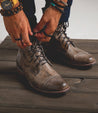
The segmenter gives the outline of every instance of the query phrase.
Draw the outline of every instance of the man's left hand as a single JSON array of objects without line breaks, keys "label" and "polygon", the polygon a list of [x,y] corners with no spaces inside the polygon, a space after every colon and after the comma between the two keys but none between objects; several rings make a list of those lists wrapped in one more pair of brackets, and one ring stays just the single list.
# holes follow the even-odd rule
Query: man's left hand
[{"label": "man's left hand", "polygon": [[[41,31],[45,26],[45,28],[44,32],[49,35],[53,35],[53,34],[57,27],[61,16],[61,14],[58,10],[51,6],[52,7],[47,8],[40,21],[36,26],[33,31],[36,32],[37,32]],[[43,32],[40,32],[41,33],[37,33],[35,36],[39,41],[46,42],[50,41],[51,37],[46,36]]]}]

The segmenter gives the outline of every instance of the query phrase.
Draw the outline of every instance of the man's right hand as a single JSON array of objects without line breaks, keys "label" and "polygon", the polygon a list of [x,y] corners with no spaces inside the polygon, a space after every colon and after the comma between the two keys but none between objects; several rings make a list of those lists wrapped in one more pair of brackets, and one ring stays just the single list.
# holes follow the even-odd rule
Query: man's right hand
[{"label": "man's right hand", "polygon": [[[15,43],[21,48],[25,48],[27,46],[33,45],[32,44],[29,39],[29,35],[33,35],[32,31],[31,30],[30,25],[26,16],[24,12],[22,11],[21,11],[17,14],[12,16],[6,17],[5,16],[3,17],[4,21],[4,22],[6,29],[10,35],[13,42],[17,42]],[[20,39],[18,38],[22,37],[22,40],[15,41],[17,40],[14,39]]]}]

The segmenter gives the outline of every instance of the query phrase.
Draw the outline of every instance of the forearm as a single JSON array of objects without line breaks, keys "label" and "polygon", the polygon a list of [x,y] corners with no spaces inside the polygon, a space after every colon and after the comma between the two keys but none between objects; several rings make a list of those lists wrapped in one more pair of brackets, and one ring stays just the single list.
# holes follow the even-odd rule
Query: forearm
[{"label": "forearm", "polygon": [[50,2],[51,6],[56,7],[54,8],[60,12],[60,13],[64,13],[64,8],[69,5],[67,5],[67,0],[51,0],[51,4]]}]

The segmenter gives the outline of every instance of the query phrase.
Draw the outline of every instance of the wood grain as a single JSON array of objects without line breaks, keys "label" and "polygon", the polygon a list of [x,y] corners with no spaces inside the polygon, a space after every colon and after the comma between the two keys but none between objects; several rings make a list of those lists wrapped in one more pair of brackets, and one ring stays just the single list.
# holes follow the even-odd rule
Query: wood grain
[{"label": "wood grain", "polygon": [[[59,73],[60,73],[62,77],[66,80],[71,87],[70,91],[65,95],[46,95],[38,92],[31,88],[28,83],[24,76],[22,76],[17,72],[16,65],[15,60],[16,62],[17,49],[18,49],[14,43],[13,45],[11,41],[8,37],[0,46],[0,113],[98,113],[98,63],[92,67],[87,69],[86,68],[82,69],[78,69],[75,67],[69,67],[66,65],[57,64],[53,64],[53,68]],[[82,48],[90,52],[96,57],[96,58],[98,62],[98,41],[96,40],[74,40],[80,48]]]}]

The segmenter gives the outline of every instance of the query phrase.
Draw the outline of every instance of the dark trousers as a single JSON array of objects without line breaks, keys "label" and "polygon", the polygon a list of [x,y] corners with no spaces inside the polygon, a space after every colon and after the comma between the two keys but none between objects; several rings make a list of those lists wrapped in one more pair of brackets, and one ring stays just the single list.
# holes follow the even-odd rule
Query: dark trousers
[{"label": "dark trousers", "polygon": [[[35,14],[34,16],[35,12],[35,5],[34,0],[22,0],[23,4],[24,11],[30,23],[32,30],[34,28],[36,24],[37,24]],[[68,20],[70,15],[70,11],[72,3],[73,0],[68,0],[68,5],[69,6],[65,7],[64,12],[64,14],[62,14],[61,18],[59,23],[68,22]],[[48,6],[49,8],[50,3],[49,0],[45,0],[46,2],[45,8],[43,8],[43,12]]]}]

